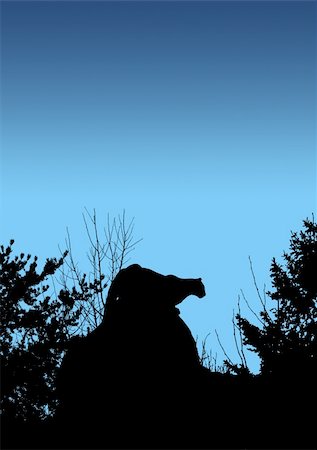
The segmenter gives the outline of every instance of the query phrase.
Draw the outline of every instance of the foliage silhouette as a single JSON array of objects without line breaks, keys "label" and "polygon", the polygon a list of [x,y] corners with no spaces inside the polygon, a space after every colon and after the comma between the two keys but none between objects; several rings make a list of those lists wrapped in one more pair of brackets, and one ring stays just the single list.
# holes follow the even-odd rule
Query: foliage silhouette
[{"label": "foliage silhouette", "polygon": [[267,293],[276,306],[270,309],[263,299],[260,315],[261,326],[254,325],[239,313],[236,319],[244,344],[259,355],[261,360],[261,374],[254,375],[244,366],[226,362],[231,372],[213,372],[204,368],[191,332],[180,317],[176,306],[190,293],[202,298],[204,290],[201,280],[185,280],[172,276],[164,276],[136,265],[120,271],[110,286],[104,315],[100,324],[86,336],[70,338],[71,330],[79,324],[80,302],[93,300],[99,294],[100,278],[90,282],[85,275],[78,274],[81,289],[64,287],[58,292],[48,296],[48,279],[63,267],[67,253],[58,260],[49,258],[41,271],[37,271],[37,259],[22,254],[12,258],[13,240],[7,248],[0,247],[1,343],[2,407],[2,425],[5,431],[4,447],[13,448],[251,448],[313,448],[315,444],[315,418],[310,409],[316,381],[316,307],[317,227],[314,220],[305,220],[303,232],[291,234],[290,253],[284,253],[285,267],[273,260],[271,270],[274,291]]},{"label": "foliage silhouette", "polygon": [[[317,357],[317,226],[313,219],[303,221],[304,229],[298,233],[294,232],[291,236],[289,253],[284,252],[285,268],[273,258],[271,269],[272,286],[275,290],[266,294],[278,305],[268,310],[264,301],[262,301],[263,309],[260,313],[261,327],[256,326],[239,314],[237,316],[237,324],[243,335],[243,343],[259,355],[261,364],[261,374],[265,376],[298,378],[305,371],[306,381],[316,375]],[[238,368],[230,366],[234,369]]]},{"label": "foliage silhouette", "polygon": [[[127,260],[127,256],[137,243],[133,239],[133,221],[126,223],[125,212],[111,222],[108,215],[107,230],[104,243],[99,237],[96,212],[90,213],[86,210],[88,218],[84,215],[85,228],[91,245],[90,252],[91,274],[82,273],[75,262],[72,250],[69,234],[66,243],[67,251],[62,252],[60,259],[52,258],[47,259],[42,270],[38,271],[38,258],[23,254],[13,256],[13,239],[7,247],[0,246],[0,291],[1,313],[0,343],[2,388],[1,393],[1,415],[7,420],[18,419],[22,421],[32,421],[43,420],[54,415],[58,402],[55,383],[57,371],[72,335],[87,333],[88,327],[96,327],[103,315],[104,305],[101,301],[108,283]],[[103,259],[107,260],[109,275],[105,275],[107,268],[103,266]]]},{"label": "foliage silhouette", "polygon": [[64,261],[66,253],[58,260],[54,258],[47,259],[42,270],[38,271],[37,257],[21,254],[12,258],[12,247],[15,241],[11,240],[9,247],[0,246],[0,290],[1,312],[1,376],[2,380],[1,399],[1,408],[2,416],[20,418],[24,420],[41,419],[52,413],[55,409],[57,400],[54,391],[54,377],[69,337],[69,328],[76,324],[80,311],[73,311],[73,298],[62,291],[52,298],[48,293],[49,286],[46,281],[60,268]]}]

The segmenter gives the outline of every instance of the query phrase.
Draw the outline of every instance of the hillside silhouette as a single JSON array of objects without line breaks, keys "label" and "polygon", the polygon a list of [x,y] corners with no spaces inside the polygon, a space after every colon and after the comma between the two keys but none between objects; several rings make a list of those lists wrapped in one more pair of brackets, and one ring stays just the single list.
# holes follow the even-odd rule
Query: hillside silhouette
[{"label": "hillside silhouette", "polygon": [[[58,322],[41,321],[49,303],[37,305],[36,300],[43,291],[34,288],[62,265],[62,260],[48,260],[42,272],[36,273],[36,261],[21,277],[20,270],[26,268],[29,257],[10,259],[13,241],[8,248],[1,247],[1,298],[7,302],[2,317],[2,365],[2,448],[289,448],[316,448],[314,404],[316,381],[316,311],[317,225],[312,221],[304,221],[304,231],[292,234],[289,254],[284,253],[285,268],[273,260],[271,269],[274,291],[268,294],[278,307],[270,309],[263,303],[261,326],[256,326],[238,314],[237,320],[244,342],[261,357],[260,375],[252,375],[246,366],[228,364],[226,373],[213,372],[202,366],[194,338],[180,315],[177,305],[191,294],[201,299],[206,295],[202,279],[186,279],[171,275],[163,275],[135,264],[120,270],[110,285],[101,323],[85,335],[66,340],[66,331],[59,328],[68,319],[67,326],[77,322],[78,314],[72,310],[79,293],[62,291],[46,316],[62,314]],[[29,327],[26,336],[35,331],[29,323],[37,317],[36,329],[41,331],[42,342],[34,338],[24,351],[25,338],[16,352],[12,346],[10,330],[20,326]],[[57,404],[54,413],[41,416],[41,404]],[[24,316],[16,305],[21,295],[30,306]],[[44,383],[42,373],[51,373],[55,366],[55,377]],[[92,283],[89,289],[98,289],[98,283]],[[64,353],[58,365],[58,351]],[[9,326],[3,328],[4,318]]]},{"label": "hillside silhouette", "polygon": [[[91,435],[98,443],[109,442],[111,446],[129,446],[129,441],[136,446],[153,446],[153,436],[157,436],[158,441],[165,433],[165,440],[173,431],[176,423],[185,424],[188,419],[188,406],[193,407],[196,400],[193,394],[199,383],[199,379],[204,369],[200,364],[195,342],[189,329],[179,315],[179,311],[175,306],[191,294],[202,298],[205,294],[204,287],[200,279],[182,279],[175,276],[164,276],[135,264],[120,271],[109,289],[104,318],[99,327],[87,336],[74,342],[63,362],[58,379],[58,388],[60,393],[61,405],[59,415],[61,424],[67,422],[66,432],[72,445],[72,437],[78,428],[89,430],[87,445],[91,444]],[[108,433],[104,436],[104,424],[107,423]],[[69,416],[74,427],[71,432]]]}]

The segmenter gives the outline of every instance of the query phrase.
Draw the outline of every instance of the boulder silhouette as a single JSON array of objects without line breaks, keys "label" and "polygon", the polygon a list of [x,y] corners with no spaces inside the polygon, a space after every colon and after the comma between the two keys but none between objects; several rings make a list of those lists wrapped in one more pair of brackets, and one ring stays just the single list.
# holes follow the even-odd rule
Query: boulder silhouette
[{"label": "boulder silhouette", "polygon": [[174,447],[186,438],[186,428],[189,438],[192,427],[193,410],[198,408],[199,391],[206,372],[200,363],[195,341],[188,327],[180,317],[177,305],[191,294],[201,298],[205,295],[205,289],[201,279],[185,279],[170,275],[165,276],[135,264],[120,271],[110,286],[102,324],[85,337],[74,339],[63,361],[58,378],[57,386],[61,404],[57,415],[66,440],[65,447],[104,447],[121,448],[166,446],[167,441]]}]

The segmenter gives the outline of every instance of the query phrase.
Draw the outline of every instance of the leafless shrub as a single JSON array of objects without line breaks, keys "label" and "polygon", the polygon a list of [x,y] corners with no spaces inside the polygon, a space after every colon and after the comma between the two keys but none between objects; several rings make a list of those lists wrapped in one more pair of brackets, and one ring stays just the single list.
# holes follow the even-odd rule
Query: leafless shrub
[{"label": "leafless shrub", "polygon": [[106,301],[106,289],[120,270],[128,263],[130,254],[141,240],[135,240],[133,236],[134,230],[134,219],[127,221],[125,211],[117,217],[111,219],[108,213],[106,224],[101,233],[98,223],[95,208],[91,214],[86,208],[83,214],[83,219],[90,246],[87,255],[90,267],[88,274],[81,271],[77,262],[75,261],[69,229],[67,229],[67,236],[65,241],[67,253],[67,257],[60,271],[60,277],[59,281],[64,291],[68,293],[69,299],[77,304],[81,311],[79,323],[77,328],[73,330],[72,334],[84,334],[96,328],[102,320]]}]

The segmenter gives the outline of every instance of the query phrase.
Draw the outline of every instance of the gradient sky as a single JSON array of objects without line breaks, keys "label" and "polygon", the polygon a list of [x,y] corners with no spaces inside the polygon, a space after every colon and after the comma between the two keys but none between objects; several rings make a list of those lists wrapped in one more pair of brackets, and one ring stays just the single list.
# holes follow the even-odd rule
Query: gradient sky
[{"label": "gradient sky", "polygon": [[[63,246],[68,225],[77,259],[84,270],[87,266],[85,255],[88,245],[81,215],[85,207],[96,210],[101,225],[108,212],[113,216],[125,210],[128,218],[135,217],[135,238],[143,238],[130,259],[162,273],[188,277],[203,277],[208,295],[202,301],[190,296],[181,307],[182,315],[194,334],[202,339],[211,331],[208,344],[221,363],[223,356],[214,333],[216,328],[228,353],[236,362],[231,320],[240,289],[244,291],[256,310],[258,304],[247,257],[252,257],[259,286],[269,285],[270,259],[288,249],[290,230],[299,230],[304,219],[316,210],[316,2],[295,1],[267,2],[189,2],[73,2],[3,2],[1,6],[2,35],[1,72],[2,114],[1,175],[1,244],[16,239],[16,249],[45,257],[59,256],[58,245]],[[251,368],[257,368],[255,357],[249,357]]]}]

